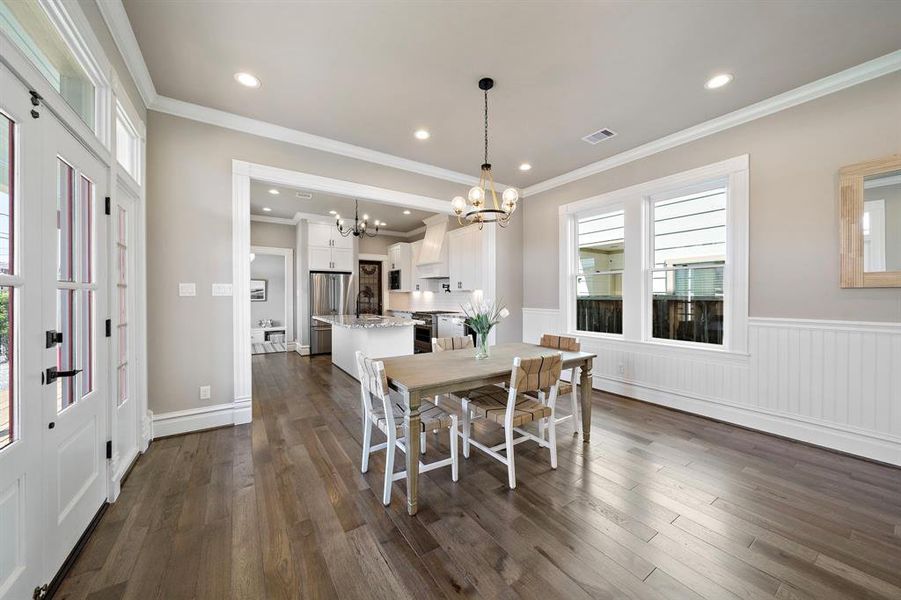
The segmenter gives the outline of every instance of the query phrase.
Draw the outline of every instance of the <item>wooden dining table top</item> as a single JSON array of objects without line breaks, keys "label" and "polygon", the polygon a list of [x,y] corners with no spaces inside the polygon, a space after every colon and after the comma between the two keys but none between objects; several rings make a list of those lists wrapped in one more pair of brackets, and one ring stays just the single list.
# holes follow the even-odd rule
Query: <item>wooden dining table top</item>
[{"label": "wooden dining table top", "polygon": [[470,382],[510,375],[514,357],[528,358],[551,355],[561,351],[564,368],[583,363],[596,357],[594,353],[562,351],[534,344],[513,342],[499,344],[489,347],[489,357],[479,360],[475,359],[476,348],[418,354],[380,359],[383,363],[390,386],[395,389],[410,392],[458,384],[463,385]]}]

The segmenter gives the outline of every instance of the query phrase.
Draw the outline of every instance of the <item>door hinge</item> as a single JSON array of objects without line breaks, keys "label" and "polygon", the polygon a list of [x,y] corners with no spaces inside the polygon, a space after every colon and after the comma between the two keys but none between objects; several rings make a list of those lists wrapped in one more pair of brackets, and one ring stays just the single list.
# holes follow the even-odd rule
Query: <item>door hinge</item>
[{"label": "door hinge", "polygon": [[109,461],[110,460],[112,459],[112,455],[113,449],[111,440],[106,441],[106,457]]},{"label": "door hinge", "polygon": [[35,600],[39,600],[45,597],[47,593],[49,588],[49,584],[45,584],[34,588],[32,599]]},{"label": "door hinge", "polygon": [[111,200],[109,196],[105,197],[105,215],[111,215]]},{"label": "door hinge", "polygon": [[39,107],[43,99],[41,95],[37,92],[33,90],[30,90],[29,93],[31,97],[31,103],[34,108],[30,111],[31,116],[35,119],[39,119],[40,113],[35,109]]},{"label": "door hinge", "polygon": [[107,319],[105,322],[105,336],[109,338],[110,336],[111,338],[111,319]]}]

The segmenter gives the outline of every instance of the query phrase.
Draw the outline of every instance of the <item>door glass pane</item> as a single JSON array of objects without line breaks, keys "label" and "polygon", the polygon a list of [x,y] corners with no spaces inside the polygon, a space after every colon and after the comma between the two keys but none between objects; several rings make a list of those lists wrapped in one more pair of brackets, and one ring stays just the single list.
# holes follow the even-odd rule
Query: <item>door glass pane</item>
[{"label": "door glass pane", "polygon": [[12,121],[0,113],[0,273],[7,274],[14,274],[13,254],[14,244],[13,218],[14,202],[13,176],[14,152],[14,125]]},{"label": "door glass pane", "polygon": [[122,325],[118,329],[118,364],[123,364],[127,362],[127,345],[128,341],[127,336],[127,326]]},{"label": "door glass pane", "polygon": [[[62,371],[75,370],[75,326],[74,322],[75,312],[75,292],[71,290],[58,290],[57,319],[57,331],[62,333],[63,341],[57,347],[57,370]],[[60,412],[75,402],[74,393],[73,378],[59,378],[57,382],[57,408]]]},{"label": "door glass pane", "polygon": [[92,182],[83,176],[79,176],[79,192],[78,199],[80,207],[81,253],[81,282],[86,283],[93,283],[93,277],[93,206],[94,200]]},{"label": "door glass pane", "polygon": [[117,370],[118,374],[117,378],[118,382],[118,404],[120,405],[128,399],[128,372],[127,365],[122,365]]},{"label": "door glass pane", "polygon": [[93,131],[95,121],[95,88],[89,77],[43,9],[36,0],[0,0],[0,27],[12,41],[35,66],[61,95],[65,101]]},{"label": "door glass pane", "polygon": [[74,281],[73,250],[74,220],[74,169],[64,161],[58,158],[57,226],[58,232],[58,280],[69,282]]},{"label": "door glass pane", "polygon": [[13,384],[14,376],[13,313],[15,292],[13,288],[3,287],[0,291],[0,449],[14,440],[15,397]]},{"label": "door glass pane", "polygon": [[83,371],[78,377],[81,382],[81,397],[88,395],[93,389],[93,349],[94,335],[93,326],[94,322],[93,313],[93,292],[89,290],[82,290],[80,304],[79,302],[81,331],[79,363]]}]

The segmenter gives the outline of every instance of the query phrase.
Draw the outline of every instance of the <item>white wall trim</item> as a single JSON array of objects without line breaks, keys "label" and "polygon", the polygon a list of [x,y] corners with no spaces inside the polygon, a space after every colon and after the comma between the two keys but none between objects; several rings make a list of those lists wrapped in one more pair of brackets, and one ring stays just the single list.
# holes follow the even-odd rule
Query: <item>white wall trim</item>
[{"label": "white wall trim", "polygon": [[153,439],[175,435],[206,429],[250,422],[250,400],[238,402],[213,405],[185,410],[154,414],[152,416],[152,435]]},{"label": "white wall trim", "polygon": [[246,164],[233,160],[232,209],[233,263],[233,337],[234,377],[234,404],[250,400],[252,392],[251,348],[251,312],[249,291],[250,279],[250,221],[249,217],[250,199],[250,176]]},{"label": "white wall trim", "polygon": [[96,4],[104,20],[134,82],[146,107],[150,107],[156,101],[157,93],[132,28],[123,4],[121,0],[96,0]]},{"label": "white wall trim", "polygon": [[589,337],[564,330],[559,309],[523,308],[523,341],[535,343],[544,332],[575,335],[581,339],[583,350],[595,352],[594,387],[630,397],[888,463],[901,465],[901,372],[892,366],[901,362],[901,324],[892,322],[867,322],[758,317],[749,319],[749,353],[743,356],[669,350],[652,344],[630,342],[618,339]]},{"label": "white wall trim", "polygon": [[253,222],[256,222],[294,226],[296,225],[296,220],[282,217],[276,217],[260,215],[251,214],[249,219]]},{"label": "white wall trim", "polygon": [[901,69],[901,49],[888,54],[729,113],[585,166],[524,188],[521,193],[524,197],[534,195],[623,165],[746,123],[796,106],[894,72]]}]

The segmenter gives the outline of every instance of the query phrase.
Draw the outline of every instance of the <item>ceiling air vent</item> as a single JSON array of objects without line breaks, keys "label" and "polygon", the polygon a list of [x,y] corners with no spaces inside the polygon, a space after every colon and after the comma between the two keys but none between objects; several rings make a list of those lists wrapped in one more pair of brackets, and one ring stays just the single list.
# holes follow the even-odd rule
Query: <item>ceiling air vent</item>
[{"label": "ceiling air vent", "polygon": [[588,143],[593,145],[597,144],[602,141],[612,137],[616,135],[616,132],[606,128],[604,128],[588,135],[583,137],[582,140]]},{"label": "ceiling air vent", "polygon": [[300,191],[296,192],[296,197],[300,199],[304,199],[307,200],[312,199],[312,195],[311,193],[303,192],[298,192]]}]

